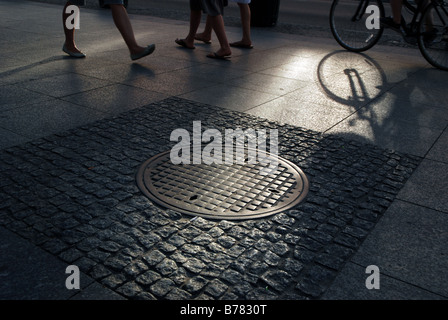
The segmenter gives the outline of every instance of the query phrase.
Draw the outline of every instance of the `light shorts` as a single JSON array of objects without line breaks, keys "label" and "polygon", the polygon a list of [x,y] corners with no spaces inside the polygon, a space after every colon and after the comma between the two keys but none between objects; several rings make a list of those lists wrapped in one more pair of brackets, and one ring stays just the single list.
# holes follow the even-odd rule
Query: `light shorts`
[{"label": "light shorts", "polygon": [[251,0],[231,0],[229,1],[234,2],[242,4],[250,4],[251,2]]},{"label": "light shorts", "polygon": [[[86,5],[86,1],[84,0],[69,0],[70,3],[77,6],[84,6]],[[108,5],[111,4],[119,4],[123,5],[124,4],[123,0],[104,0],[104,4]]]}]

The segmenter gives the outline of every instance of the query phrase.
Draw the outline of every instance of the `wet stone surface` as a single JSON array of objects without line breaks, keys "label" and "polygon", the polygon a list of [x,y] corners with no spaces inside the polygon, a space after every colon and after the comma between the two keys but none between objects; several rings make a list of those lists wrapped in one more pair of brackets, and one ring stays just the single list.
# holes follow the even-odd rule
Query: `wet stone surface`
[{"label": "wet stone surface", "polygon": [[[281,125],[251,116],[177,98],[171,98],[117,116],[1,151],[0,156],[0,224],[66,262],[80,266],[80,270],[128,299],[318,299],[382,216],[421,159],[334,136],[329,136],[287,125]],[[136,186],[135,175],[140,164],[152,156],[171,148],[170,133],[177,128],[191,130],[193,121],[201,120],[203,129],[247,128],[260,129],[277,128],[279,132],[279,155],[299,166],[310,180],[310,190],[306,199],[294,208],[267,218],[243,221],[215,221],[191,217],[157,206],[144,196]]]}]

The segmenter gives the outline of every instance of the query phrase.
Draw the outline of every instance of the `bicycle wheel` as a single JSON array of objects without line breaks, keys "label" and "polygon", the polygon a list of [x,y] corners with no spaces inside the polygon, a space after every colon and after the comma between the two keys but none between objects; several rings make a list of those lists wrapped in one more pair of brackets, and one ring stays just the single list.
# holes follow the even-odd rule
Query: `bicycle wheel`
[{"label": "bicycle wheel", "polygon": [[330,27],[335,40],[344,48],[351,51],[360,52],[367,50],[374,46],[378,41],[383,33],[384,27],[379,25],[377,28],[368,29],[368,25],[372,17],[372,13],[366,13],[366,9],[368,5],[376,5],[380,12],[380,17],[384,17],[384,8],[382,2],[379,0],[334,0],[331,7],[330,14]]},{"label": "bicycle wheel", "polygon": [[428,5],[423,14],[419,26],[418,42],[420,51],[426,60],[432,65],[437,68],[448,71],[448,6],[444,6],[443,1],[437,1],[437,5],[432,3]]}]

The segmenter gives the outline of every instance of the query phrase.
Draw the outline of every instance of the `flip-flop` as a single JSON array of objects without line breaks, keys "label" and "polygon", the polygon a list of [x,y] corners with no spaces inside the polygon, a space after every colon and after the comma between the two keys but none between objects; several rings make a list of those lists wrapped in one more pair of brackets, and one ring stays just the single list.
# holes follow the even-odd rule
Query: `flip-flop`
[{"label": "flip-flop", "polygon": [[230,57],[230,55],[223,55],[225,56],[219,55],[215,52],[207,54],[208,59],[209,58],[223,60],[228,60]]},{"label": "flip-flop", "polygon": [[190,49],[195,49],[194,45],[193,47],[188,46],[186,42],[182,39],[176,39],[175,42],[179,45],[185,48]]},{"label": "flip-flop", "polygon": [[84,58],[87,56],[82,52],[73,52],[67,49],[65,42],[62,49],[62,50],[70,56],[76,58]]},{"label": "flip-flop", "polygon": [[155,49],[155,44],[150,44],[152,45],[147,46],[144,51],[138,54],[131,54],[130,56],[133,61],[140,59],[153,53]]},{"label": "flip-flop", "polygon": [[248,49],[253,49],[253,45],[241,44],[243,43],[237,42],[233,42],[235,43],[229,43],[230,46],[233,47]]},{"label": "flip-flop", "polygon": [[199,37],[195,36],[194,40],[195,39],[196,40],[201,41],[206,44],[211,44],[211,41],[209,40],[205,40]]}]

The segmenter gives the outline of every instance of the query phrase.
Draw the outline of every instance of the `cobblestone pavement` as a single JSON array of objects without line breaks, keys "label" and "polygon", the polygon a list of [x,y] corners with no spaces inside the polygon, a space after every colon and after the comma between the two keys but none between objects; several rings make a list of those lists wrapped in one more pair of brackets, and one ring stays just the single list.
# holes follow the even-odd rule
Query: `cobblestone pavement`
[{"label": "cobblestone pavement", "polygon": [[[169,98],[123,114],[0,151],[0,224],[69,264],[75,264],[86,274],[126,298],[137,299],[315,299],[320,297],[375,225],[419,163],[421,158],[382,149],[375,146],[268,121],[248,115],[178,98]],[[135,175],[140,164],[152,156],[169,149],[173,143],[169,141],[171,131],[177,128],[191,129],[193,120],[201,120],[203,129],[248,128],[278,128],[280,141],[279,155],[298,165],[310,179],[310,191],[305,201],[290,210],[267,218],[243,221],[216,221],[188,216],[157,206],[144,196],[136,186]]]}]

